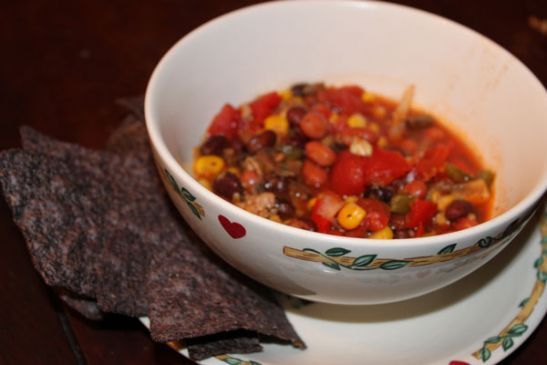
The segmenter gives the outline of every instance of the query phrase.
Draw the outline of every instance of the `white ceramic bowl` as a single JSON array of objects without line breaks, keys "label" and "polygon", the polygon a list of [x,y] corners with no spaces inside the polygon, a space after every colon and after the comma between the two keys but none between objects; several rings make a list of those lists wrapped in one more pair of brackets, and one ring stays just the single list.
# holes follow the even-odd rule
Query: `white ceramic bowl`
[{"label": "white ceramic bowl", "polygon": [[[474,271],[502,250],[520,229],[547,187],[547,94],[541,84],[526,67],[510,54],[483,36],[443,18],[410,8],[379,2],[321,1],[293,1],[262,4],[224,15],[200,27],[183,38],[165,55],[152,75],[146,94],[145,106],[147,125],[158,166],[172,198],[183,217],[204,241],[227,262],[254,279],[283,292],[315,301],[352,304],[383,303],[411,298],[443,287]],[[226,101],[237,105],[267,91],[284,88],[299,81],[324,81],[331,84],[357,83],[372,91],[397,98],[408,84],[416,84],[417,104],[443,119],[481,152],[487,165],[497,172],[495,217],[487,222],[466,230],[439,236],[389,241],[340,237],[305,231],[260,218],[225,201],[200,185],[191,175],[192,149],[199,144],[212,117]]]}]

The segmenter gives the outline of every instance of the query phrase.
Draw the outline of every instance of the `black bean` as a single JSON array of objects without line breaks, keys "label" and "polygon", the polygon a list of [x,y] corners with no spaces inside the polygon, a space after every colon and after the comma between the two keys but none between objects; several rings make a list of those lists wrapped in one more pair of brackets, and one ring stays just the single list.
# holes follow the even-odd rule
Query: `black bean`
[{"label": "black bean", "polygon": [[238,177],[232,173],[228,172],[214,180],[213,185],[213,190],[215,193],[228,200],[232,200],[234,194],[242,192],[242,186],[240,181]]},{"label": "black bean", "polygon": [[208,138],[200,147],[200,151],[202,155],[222,155],[223,149],[227,147],[229,143],[228,139],[224,136],[220,135],[213,135]]},{"label": "black bean", "polygon": [[406,125],[407,128],[411,130],[420,130],[428,128],[432,126],[434,122],[434,119],[430,116],[426,114],[422,114],[420,115],[416,115],[407,117],[405,121]]},{"label": "black bean", "polygon": [[244,143],[239,139],[236,138],[236,139],[231,140],[229,143],[229,147],[233,149],[236,153],[244,153],[246,148],[245,147]]},{"label": "black bean", "polygon": [[291,203],[283,199],[277,198],[276,199],[276,206],[279,216],[283,219],[288,219],[293,217],[295,212],[295,210]]},{"label": "black bean", "polygon": [[465,200],[457,199],[459,200],[455,200],[448,205],[445,211],[445,216],[449,221],[453,222],[457,220],[466,216],[474,211],[473,205]]},{"label": "black bean", "polygon": [[304,116],[307,112],[307,109],[301,106],[295,106],[288,109],[286,115],[287,120],[288,120],[291,125],[298,125]]},{"label": "black bean", "polygon": [[348,148],[349,147],[345,144],[338,142],[334,142],[330,147],[333,151],[337,153],[342,151]]},{"label": "black bean", "polygon": [[296,84],[291,87],[291,91],[293,95],[301,97],[310,96],[317,94],[317,92],[324,89],[324,84],[320,83],[316,83],[312,84],[308,83],[299,83],[297,84]]},{"label": "black bean", "polygon": [[272,192],[275,194],[287,194],[289,190],[290,181],[291,181],[288,177],[282,176],[278,176],[274,175],[266,178],[263,184],[263,189],[266,191]]},{"label": "black bean", "polygon": [[270,130],[267,130],[263,132],[252,137],[249,141],[246,146],[249,153],[254,154],[262,149],[274,146],[276,142],[276,133]]},{"label": "black bean", "polygon": [[300,83],[293,85],[291,88],[291,93],[296,96],[301,96],[299,97],[306,95],[305,93],[306,89],[309,85],[305,83]]},{"label": "black bean", "polygon": [[365,192],[365,197],[376,199],[382,201],[386,203],[389,203],[394,193],[394,191],[391,187],[387,186],[386,187],[378,186],[373,185],[373,186],[368,187]]}]

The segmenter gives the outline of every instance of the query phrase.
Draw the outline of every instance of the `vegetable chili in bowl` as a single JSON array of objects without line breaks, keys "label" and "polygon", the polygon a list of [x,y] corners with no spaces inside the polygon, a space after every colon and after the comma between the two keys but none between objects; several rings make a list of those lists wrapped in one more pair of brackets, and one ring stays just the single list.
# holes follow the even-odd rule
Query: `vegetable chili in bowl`
[{"label": "vegetable chili in bowl", "polygon": [[237,108],[226,103],[212,120],[203,142],[196,150],[194,173],[200,183],[225,199],[254,214],[298,228],[341,236],[383,239],[420,237],[452,232],[473,226],[488,219],[493,201],[492,185],[494,174],[482,166],[479,158],[463,141],[428,114],[412,108],[414,86],[407,87],[398,103],[355,86],[329,86],[321,83],[307,84],[295,84],[288,90],[268,92]]}]

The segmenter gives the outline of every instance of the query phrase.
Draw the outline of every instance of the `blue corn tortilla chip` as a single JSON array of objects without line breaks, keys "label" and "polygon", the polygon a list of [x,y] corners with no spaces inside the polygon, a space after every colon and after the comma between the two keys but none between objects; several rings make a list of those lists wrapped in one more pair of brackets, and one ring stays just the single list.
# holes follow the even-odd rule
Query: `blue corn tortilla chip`
[{"label": "blue corn tortilla chip", "polygon": [[157,342],[181,341],[186,344],[193,359],[200,359],[229,352],[245,353],[261,350],[260,342],[278,341],[302,348],[306,347],[288,321],[284,312],[269,290],[237,272],[212,254],[182,220],[168,198],[154,167],[144,123],[140,121],[142,106],[139,100],[129,100],[135,112],[110,138],[106,149],[97,151],[54,140],[28,128],[22,128],[23,149],[0,152],[0,184],[15,221],[23,233],[34,264],[46,283],[58,289],[61,297],[73,308],[92,319],[99,319],[105,311],[135,316],[147,315],[151,321],[151,335]]}]

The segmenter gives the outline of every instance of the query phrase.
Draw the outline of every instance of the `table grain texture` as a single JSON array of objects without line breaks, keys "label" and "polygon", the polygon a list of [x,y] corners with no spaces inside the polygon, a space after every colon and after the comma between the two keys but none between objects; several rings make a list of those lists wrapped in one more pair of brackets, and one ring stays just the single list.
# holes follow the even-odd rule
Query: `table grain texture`
[{"label": "table grain texture", "polygon": [[[22,125],[28,125],[57,138],[95,148],[103,146],[107,137],[118,125],[126,112],[113,102],[120,97],[142,95],[154,66],[167,49],[181,37],[196,27],[223,13],[255,3],[251,1],[221,0],[95,0],[59,1],[17,0],[0,3],[0,150],[19,146],[18,128]],[[135,319],[114,315],[101,322],[88,321],[67,309],[44,283],[34,269],[20,233],[12,222],[7,206],[1,201],[0,209],[0,364],[194,364],[163,345],[152,342],[146,329]],[[547,36],[530,25],[530,18],[547,19],[547,0],[414,0],[397,2],[426,10],[459,22],[491,38],[510,51],[530,68],[543,84],[547,86]],[[547,323],[545,319],[532,336],[502,363],[518,365],[547,363]]]}]

